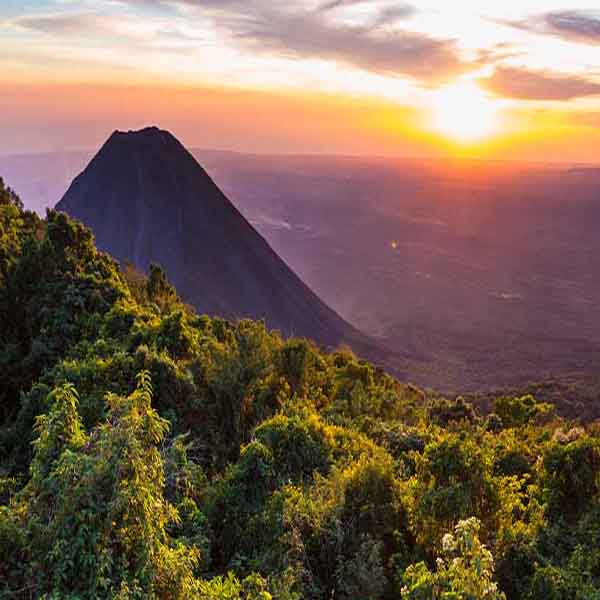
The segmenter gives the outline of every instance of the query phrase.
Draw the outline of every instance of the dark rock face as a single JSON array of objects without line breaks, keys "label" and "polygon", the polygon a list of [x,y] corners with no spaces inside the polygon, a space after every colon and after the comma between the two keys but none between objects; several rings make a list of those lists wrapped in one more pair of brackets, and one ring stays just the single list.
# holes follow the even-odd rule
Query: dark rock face
[{"label": "dark rock face", "polygon": [[269,328],[278,329],[285,335],[309,337],[328,347],[347,344],[359,354],[380,362],[386,353],[324,304],[279,257],[225,196],[189,152],[169,133],[154,127],[134,132],[114,132],[85,170],[74,181],[57,207],[92,228],[99,248],[111,254],[121,261],[130,261],[140,270],[147,271],[151,261],[162,266],[184,300],[197,308],[199,312],[233,319],[247,317],[264,320]]}]

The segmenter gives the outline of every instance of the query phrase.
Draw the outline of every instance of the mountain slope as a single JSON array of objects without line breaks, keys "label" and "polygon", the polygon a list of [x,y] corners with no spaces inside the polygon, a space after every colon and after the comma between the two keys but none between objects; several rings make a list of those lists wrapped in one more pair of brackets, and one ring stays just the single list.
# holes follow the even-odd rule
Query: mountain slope
[{"label": "mountain slope", "polygon": [[233,318],[247,317],[264,319],[269,327],[280,330],[283,334],[309,337],[329,347],[347,343],[359,354],[379,362],[385,359],[386,353],[346,322],[318,298],[279,257],[225,196],[193,157],[170,133],[153,127],[134,132],[115,132],[85,169],[74,181],[57,207],[92,228],[99,248],[110,253],[121,261],[129,261],[145,272],[152,261],[161,264],[185,300],[201,312]]}]

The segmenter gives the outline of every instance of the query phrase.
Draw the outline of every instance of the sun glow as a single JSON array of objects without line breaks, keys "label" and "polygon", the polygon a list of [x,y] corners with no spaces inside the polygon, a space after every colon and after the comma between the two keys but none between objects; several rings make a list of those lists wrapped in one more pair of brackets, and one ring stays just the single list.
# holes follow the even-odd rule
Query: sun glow
[{"label": "sun glow", "polygon": [[498,105],[483,92],[473,81],[462,81],[451,84],[434,91],[431,96],[431,122],[434,130],[457,141],[466,143],[477,141],[490,136],[498,129]]}]

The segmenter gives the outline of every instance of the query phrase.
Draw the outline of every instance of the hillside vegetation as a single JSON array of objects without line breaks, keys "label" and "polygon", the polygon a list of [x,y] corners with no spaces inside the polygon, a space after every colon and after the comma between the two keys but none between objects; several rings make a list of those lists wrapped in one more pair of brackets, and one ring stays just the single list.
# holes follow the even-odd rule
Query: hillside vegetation
[{"label": "hillside vegetation", "polygon": [[487,417],[478,414],[465,400],[448,401],[399,382],[343,349],[327,355],[307,340],[285,339],[254,321],[231,322],[199,315],[181,302],[160,266],[153,266],[147,278],[96,250],[90,230],[61,213],[49,211],[45,220],[23,210],[15,194],[0,186],[0,598],[275,600],[309,599],[414,600],[600,600],[600,428],[575,425],[555,416],[552,407],[529,396],[496,398]]}]

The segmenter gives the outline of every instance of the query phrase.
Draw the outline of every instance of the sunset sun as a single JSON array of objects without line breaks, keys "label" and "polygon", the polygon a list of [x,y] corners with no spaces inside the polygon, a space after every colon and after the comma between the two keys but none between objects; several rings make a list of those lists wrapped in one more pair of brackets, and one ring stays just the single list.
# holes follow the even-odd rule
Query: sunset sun
[{"label": "sunset sun", "polygon": [[447,85],[433,92],[431,96],[431,123],[434,130],[458,142],[471,142],[483,139],[494,133],[498,125],[498,106],[475,83],[467,81]]}]

